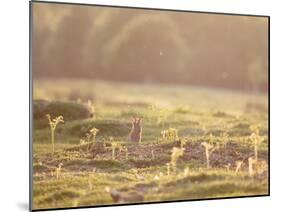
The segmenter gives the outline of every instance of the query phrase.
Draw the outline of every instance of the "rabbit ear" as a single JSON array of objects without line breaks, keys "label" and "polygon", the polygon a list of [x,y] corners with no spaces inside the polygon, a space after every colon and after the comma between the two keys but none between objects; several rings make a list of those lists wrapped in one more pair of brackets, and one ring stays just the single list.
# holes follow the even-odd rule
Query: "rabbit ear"
[{"label": "rabbit ear", "polygon": [[134,117],[131,118],[132,123],[136,123],[136,118]]},{"label": "rabbit ear", "polygon": [[136,121],[140,124],[142,122],[142,118],[138,118],[138,121]]}]

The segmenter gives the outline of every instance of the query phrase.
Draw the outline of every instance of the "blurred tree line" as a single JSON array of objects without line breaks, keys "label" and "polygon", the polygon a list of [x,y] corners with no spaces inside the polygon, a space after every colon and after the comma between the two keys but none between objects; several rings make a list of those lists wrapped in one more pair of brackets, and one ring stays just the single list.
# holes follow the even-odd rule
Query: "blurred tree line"
[{"label": "blurred tree line", "polygon": [[36,78],[52,77],[61,78],[88,78],[132,82],[165,83],[199,85],[244,90],[267,91],[268,79],[268,24],[266,18],[258,17],[236,16],[175,12],[141,10],[135,9],[92,7],[52,4],[36,3],[33,9],[33,73]]}]

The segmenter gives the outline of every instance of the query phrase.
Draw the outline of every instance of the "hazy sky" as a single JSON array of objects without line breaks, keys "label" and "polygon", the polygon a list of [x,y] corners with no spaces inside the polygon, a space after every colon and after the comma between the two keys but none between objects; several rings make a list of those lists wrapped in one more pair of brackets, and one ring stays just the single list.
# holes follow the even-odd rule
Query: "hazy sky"
[{"label": "hazy sky", "polygon": [[184,12],[172,12],[148,10],[103,7],[40,3],[33,3],[33,71],[35,77],[60,77],[64,78],[75,77],[136,82],[175,83],[210,86],[216,86],[240,89],[252,89],[253,87],[265,90],[267,86],[268,54],[268,25],[267,18],[259,17],[208,14]]}]

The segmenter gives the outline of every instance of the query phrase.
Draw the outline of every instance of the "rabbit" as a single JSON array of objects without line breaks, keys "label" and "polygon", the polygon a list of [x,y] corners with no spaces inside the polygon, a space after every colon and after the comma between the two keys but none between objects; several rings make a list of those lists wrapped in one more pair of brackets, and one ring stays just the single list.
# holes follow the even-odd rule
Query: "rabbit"
[{"label": "rabbit", "polygon": [[141,125],[142,123],[142,119],[140,118],[133,118],[132,121],[132,126],[131,131],[129,135],[129,139],[131,142],[135,142],[140,143],[141,141],[142,129]]}]

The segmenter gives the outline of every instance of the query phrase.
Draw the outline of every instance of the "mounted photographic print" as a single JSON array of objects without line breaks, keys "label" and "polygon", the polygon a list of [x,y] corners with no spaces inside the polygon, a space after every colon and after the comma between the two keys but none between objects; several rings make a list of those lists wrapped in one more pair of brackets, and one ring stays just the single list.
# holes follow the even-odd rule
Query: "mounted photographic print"
[{"label": "mounted photographic print", "polygon": [[30,202],[31,210],[40,210],[123,205],[243,197],[269,196],[269,16],[214,13],[97,5],[32,1],[30,5],[30,172]]}]

